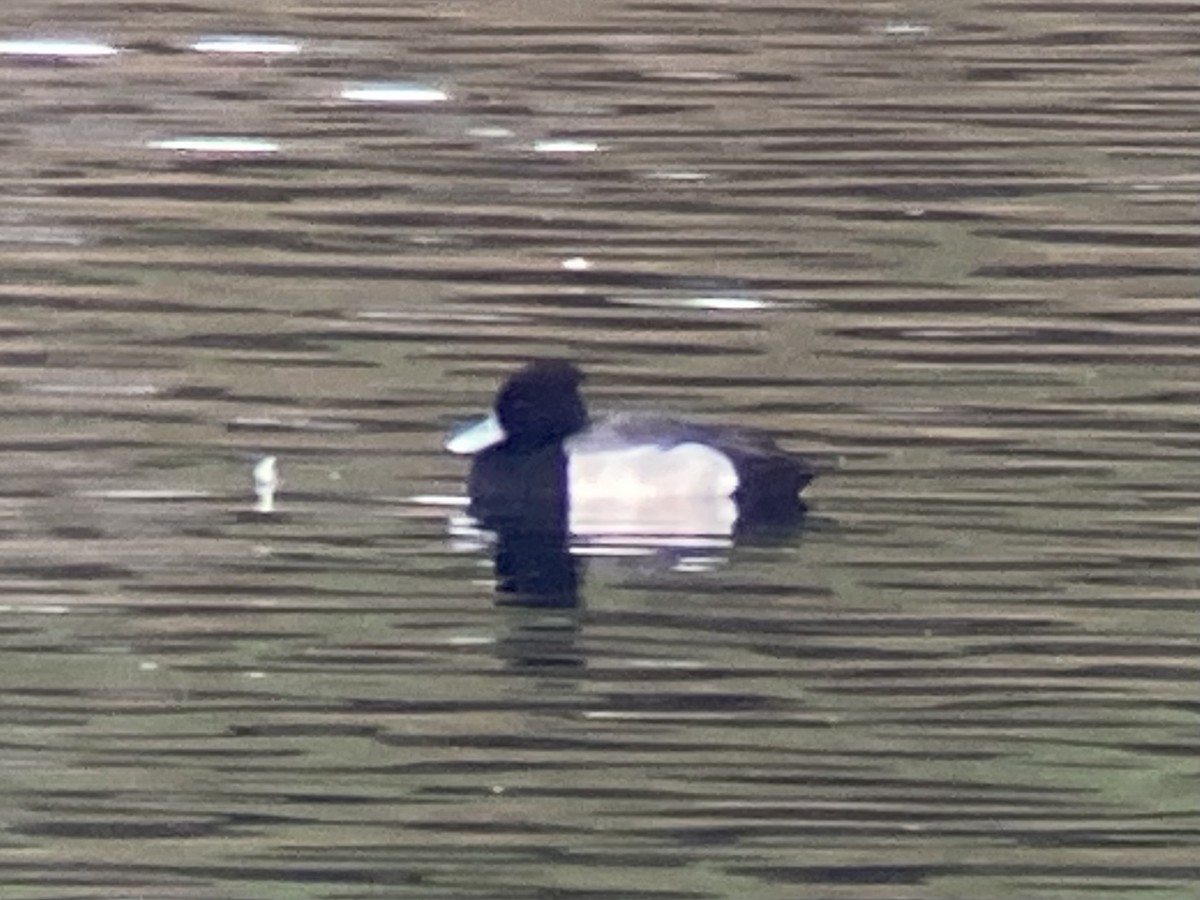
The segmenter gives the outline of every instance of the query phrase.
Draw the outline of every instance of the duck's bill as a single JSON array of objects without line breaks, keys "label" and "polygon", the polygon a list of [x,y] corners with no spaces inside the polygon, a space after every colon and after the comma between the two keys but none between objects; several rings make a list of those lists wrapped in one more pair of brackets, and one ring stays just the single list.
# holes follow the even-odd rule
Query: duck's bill
[{"label": "duck's bill", "polygon": [[455,428],[445,442],[445,449],[451,453],[462,455],[474,455],[503,441],[507,437],[505,432],[494,413],[479,420]]}]

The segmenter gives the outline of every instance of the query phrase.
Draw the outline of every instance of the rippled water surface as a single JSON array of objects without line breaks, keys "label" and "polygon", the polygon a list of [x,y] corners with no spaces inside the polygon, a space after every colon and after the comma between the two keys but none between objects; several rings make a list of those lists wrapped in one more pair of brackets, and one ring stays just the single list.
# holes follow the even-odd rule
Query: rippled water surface
[{"label": "rippled water surface", "polygon": [[[9,0],[0,10],[0,406],[0,667],[0,894],[7,900],[273,900],[277,898],[906,898],[1189,898],[1200,881],[1198,526],[1200,511],[1197,6],[1170,2],[583,2],[110,3]],[[464,464],[440,450],[450,423],[487,407],[500,377],[536,354],[570,355],[588,370],[591,401],[761,427],[823,463],[803,534],[696,555],[665,550],[590,558],[575,610],[496,607],[487,551],[458,534],[441,499],[461,495]],[[274,514],[252,512],[251,465],[275,454],[283,480]]]}]

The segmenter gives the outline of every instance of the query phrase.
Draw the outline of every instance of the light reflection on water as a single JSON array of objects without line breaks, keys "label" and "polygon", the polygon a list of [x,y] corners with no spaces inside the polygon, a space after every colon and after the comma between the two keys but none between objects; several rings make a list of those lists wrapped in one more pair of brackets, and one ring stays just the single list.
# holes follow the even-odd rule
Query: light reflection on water
[{"label": "light reflection on water", "polygon": [[[1067,4],[958,4],[943,10],[676,4],[414,6],[120,8],[25,1],[0,9],[0,102],[10,127],[0,142],[0,373],[5,431],[0,443],[0,658],[4,661],[5,898],[526,897],[1039,897],[1176,895],[1196,882],[1192,752],[1195,710],[1196,332],[1191,36],[1187,9],[1124,4],[1082,18]],[[466,467],[440,450],[450,423],[487,407],[500,377],[537,354],[569,355],[588,369],[591,402],[771,429],[786,447],[838,462],[808,489],[813,512],[802,535],[689,556],[650,546],[612,556],[590,547],[577,608],[496,607],[487,550],[459,545],[448,522]],[[280,462],[274,511],[256,510],[252,466],[272,455]]]}]

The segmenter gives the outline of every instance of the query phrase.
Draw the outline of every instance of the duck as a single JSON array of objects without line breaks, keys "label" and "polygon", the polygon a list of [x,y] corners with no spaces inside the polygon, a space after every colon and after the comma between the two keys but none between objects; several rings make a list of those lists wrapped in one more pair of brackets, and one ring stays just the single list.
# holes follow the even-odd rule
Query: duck
[{"label": "duck", "polygon": [[585,376],[572,362],[561,359],[534,359],[507,378],[498,390],[491,415],[453,432],[444,445],[449,452],[473,457],[468,483],[469,515],[486,528],[500,531],[539,531],[584,536],[623,534],[732,534],[738,527],[796,523],[805,513],[800,494],[814,477],[814,467],[802,457],[783,450],[766,433],[740,428],[692,423],[669,417],[620,412],[592,418],[579,391]]}]

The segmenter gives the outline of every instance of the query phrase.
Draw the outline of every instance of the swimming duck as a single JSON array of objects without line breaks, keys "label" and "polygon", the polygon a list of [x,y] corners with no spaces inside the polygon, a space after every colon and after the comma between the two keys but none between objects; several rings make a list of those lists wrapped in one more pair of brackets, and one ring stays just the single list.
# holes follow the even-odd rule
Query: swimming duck
[{"label": "swimming duck", "polygon": [[492,416],[452,435],[445,445],[450,452],[475,456],[469,480],[470,514],[488,528],[539,528],[577,535],[612,534],[731,534],[736,524],[795,522],[805,511],[799,495],[814,475],[806,460],[783,451],[764,433],[633,414],[608,415],[591,421],[578,388],[585,378],[575,365],[559,359],[534,360],[509,377],[498,391]]}]

